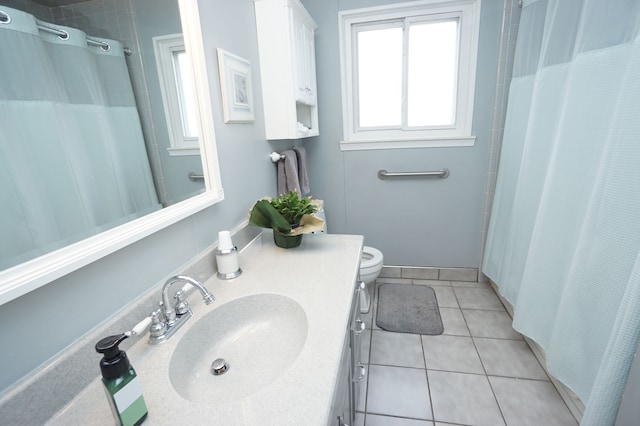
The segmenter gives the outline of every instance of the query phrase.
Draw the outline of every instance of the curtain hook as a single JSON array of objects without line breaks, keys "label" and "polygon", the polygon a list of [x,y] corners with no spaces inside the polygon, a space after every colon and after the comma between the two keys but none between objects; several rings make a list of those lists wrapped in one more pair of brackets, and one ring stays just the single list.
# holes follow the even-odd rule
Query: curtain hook
[{"label": "curtain hook", "polygon": [[11,16],[6,12],[2,10],[0,10],[0,23],[3,24],[7,24],[11,23]]}]

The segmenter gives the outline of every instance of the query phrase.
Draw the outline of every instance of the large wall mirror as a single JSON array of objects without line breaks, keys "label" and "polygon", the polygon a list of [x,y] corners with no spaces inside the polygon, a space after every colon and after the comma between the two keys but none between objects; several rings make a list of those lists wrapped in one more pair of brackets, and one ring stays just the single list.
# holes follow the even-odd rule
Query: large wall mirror
[{"label": "large wall mirror", "polygon": [[178,221],[223,199],[198,10],[196,0],[0,0],[0,125],[0,279],[0,304],[5,303]]}]

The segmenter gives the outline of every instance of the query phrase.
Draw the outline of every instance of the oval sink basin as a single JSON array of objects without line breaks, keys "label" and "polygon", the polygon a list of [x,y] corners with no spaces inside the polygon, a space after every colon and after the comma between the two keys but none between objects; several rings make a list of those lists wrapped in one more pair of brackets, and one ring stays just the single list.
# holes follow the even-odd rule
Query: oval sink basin
[{"label": "oval sink basin", "polygon": [[[298,356],[306,340],[308,327],[305,312],[298,303],[288,297],[272,294],[260,294],[240,298],[220,306],[198,319],[191,318],[197,321],[179,341],[170,360],[169,371],[171,383],[181,396],[193,402],[213,403],[245,397],[266,387],[283,374]],[[228,368],[223,374],[215,375],[211,372],[213,361],[221,358],[226,361]]]}]

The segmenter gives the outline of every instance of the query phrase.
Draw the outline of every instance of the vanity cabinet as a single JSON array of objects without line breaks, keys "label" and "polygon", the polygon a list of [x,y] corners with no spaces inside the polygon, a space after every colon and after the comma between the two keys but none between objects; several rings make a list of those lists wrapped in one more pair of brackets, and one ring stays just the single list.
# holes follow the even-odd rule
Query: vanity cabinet
[{"label": "vanity cabinet", "polygon": [[352,426],[355,409],[352,392],[352,383],[350,369],[350,362],[352,357],[351,348],[349,342],[349,336],[346,337],[345,342],[337,377],[338,378],[332,404],[330,418],[328,426]]},{"label": "vanity cabinet", "polygon": [[364,288],[365,284],[359,281],[356,284],[350,311],[347,334],[344,342],[342,355],[337,377],[337,382],[332,405],[329,426],[352,426],[355,421],[355,408],[358,400],[359,382],[366,378],[366,370],[361,361],[361,338],[366,326],[360,315],[360,293]]},{"label": "vanity cabinet", "polygon": [[299,0],[254,0],[257,30],[266,135],[266,139],[296,139],[319,135],[318,118],[314,36],[317,25]]},{"label": "vanity cabinet", "polygon": [[[160,345],[149,345],[146,333],[130,340],[127,347],[127,355],[135,367],[149,413],[148,426],[173,425],[178,412],[181,423],[187,425],[257,425],[352,426],[355,404],[352,349],[357,337],[360,297],[353,285],[357,279],[364,240],[363,236],[328,234],[306,236],[296,250],[284,250],[273,244],[271,231],[258,231],[254,228],[243,230],[241,240],[250,241],[242,250],[243,273],[227,286],[216,275],[210,250],[191,260],[188,267],[180,271],[181,275],[210,276],[202,284],[216,295],[215,303],[208,305],[194,294],[190,299],[193,316],[176,335]],[[128,324],[156,302],[164,284],[164,279],[151,291],[134,301],[113,317],[81,338],[51,362],[62,369],[46,369],[11,390],[9,400],[0,400],[0,425],[28,424],[112,426],[114,422],[96,367],[82,369],[80,377],[74,369],[76,354],[94,352],[93,343]],[[245,345],[248,358],[228,347],[231,352],[215,354],[208,351],[218,338],[223,340],[232,335]],[[261,325],[264,321],[278,328],[280,336],[257,338],[251,325]],[[225,375],[218,377],[211,376],[211,361],[222,355],[231,367]],[[191,374],[185,374],[185,362],[172,362],[187,355],[190,359],[201,356],[204,361],[198,365],[187,362]],[[256,363],[249,365],[250,357],[257,357],[274,368],[252,369]],[[48,401],[36,410],[28,410],[28,404],[35,399]],[[60,386],[60,379],[68,392],[52,395],[50,389]],[[220,321],[222,317],[235,319],[227,327]],[[288,265],[274,269],[273,265]]]}]

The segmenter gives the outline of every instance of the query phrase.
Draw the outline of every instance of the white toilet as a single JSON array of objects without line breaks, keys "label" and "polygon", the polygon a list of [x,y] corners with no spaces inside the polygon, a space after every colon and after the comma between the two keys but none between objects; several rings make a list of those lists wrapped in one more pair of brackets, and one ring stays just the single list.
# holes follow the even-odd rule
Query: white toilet
[{"label": "white toilet", "polygon": [[[359,271],[359,280],[365,283],[366,287],[360,294],[360,299],[361,313],[368,313],[371,305],[371,296],[374,290],[373,284],[379,275],[383,266],[383,254],[378,249],[364,245],[362,253]],[[320,232],[326,232],[326,219],[322,200],[318,200],[320,203],[320,207],[314,215],[325,222],[324,228]]]},{"label": "white toilet", "polygon": [[365,289],[360,293],[361,313],[365,313],[369,312],[371,304],[371,295],[374,290],[373,284],[379,275],[383,266],[383,254],[378,249],[367,246],[363,247],[359,272],[359,279],[366,284]]}]

